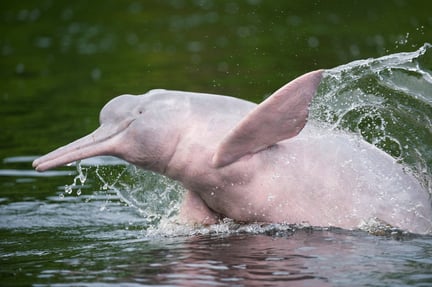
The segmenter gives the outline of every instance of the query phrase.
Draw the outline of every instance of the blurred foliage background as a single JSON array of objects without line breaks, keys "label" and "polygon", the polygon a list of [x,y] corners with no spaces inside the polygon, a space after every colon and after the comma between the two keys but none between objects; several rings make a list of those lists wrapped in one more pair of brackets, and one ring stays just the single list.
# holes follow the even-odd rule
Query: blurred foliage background
[{"label": "blurred foliage background", "polygon": [[304,72],[319,68],[330,68],[358,59],[380,56],[401,51],[413,51],[432,39],[432,2],[395,0],[391,1],[272,1],[254,0],[232,1],[201,0],[93,1],[34,0],[30,1],[1,1],[0,7],[0,113],[2,121],[0,135],[0,157],[41,154],[93,130],[98,124],[98,111],[111,98],[123,93],[141,94],[152,88],[162,88],[226,94],[258,102],[278,87]]}]

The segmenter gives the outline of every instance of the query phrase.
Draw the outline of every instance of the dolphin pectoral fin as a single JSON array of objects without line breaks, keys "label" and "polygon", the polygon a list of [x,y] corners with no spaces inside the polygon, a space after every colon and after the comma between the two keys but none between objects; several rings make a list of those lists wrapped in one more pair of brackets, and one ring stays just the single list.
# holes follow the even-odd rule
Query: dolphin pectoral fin
[{"label": "dolphin pectoral fin", "polygon": [[200,225],[207,225],[216,224],[219,219],[219,215],[212,211],[200,197],[195,193],[191,191],[187,190],[182,201],[179,212],[179,222],[184,224],[193,225],[197,224]]},{"label": "dolphin pectoral fin", "polygon": [[291,138],[297,135],[302,130],[306,123],[308,114],[308,108],[311,101],[316,92],[322,78],[323,70],[317,70],[303,75],[285,85],[275,92],[268,98],[254,109],[231,130],[219,145],[213,157],[213,165],[217,168],[233,163],[245,155],[255,153],[282,140]]}]

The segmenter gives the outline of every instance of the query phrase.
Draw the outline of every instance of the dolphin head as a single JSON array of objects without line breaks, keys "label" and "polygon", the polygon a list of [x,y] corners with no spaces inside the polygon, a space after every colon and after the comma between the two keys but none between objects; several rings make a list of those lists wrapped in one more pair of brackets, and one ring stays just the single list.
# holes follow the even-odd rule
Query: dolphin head
[{"label": "dolphin head", "polygon": [[173,127],[176,121],[175,117],[176,113],[172,113],[172,109],[178,109],[179,99],[173,96],[169,91],[163,92],[159,90],[138,96],[122,95],[113,99],[104,106],[100,113],[100,126],[93,132],[69,144],[59,148],[35,160],[32,166],[39,171],[43,171],[79,160],[95,156],[110,155],[118,157],[138,166],[148,169],[161,172],[164,168],[165,161],[169,159],[174,151],[175,140],[176,136]]}]

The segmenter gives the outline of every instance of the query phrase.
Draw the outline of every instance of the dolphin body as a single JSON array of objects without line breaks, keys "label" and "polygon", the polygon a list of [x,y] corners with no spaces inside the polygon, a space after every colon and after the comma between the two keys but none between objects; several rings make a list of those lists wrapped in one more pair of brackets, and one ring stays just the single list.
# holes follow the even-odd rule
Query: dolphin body
[{"label": "dolphin body", "polygon": [[432,233],[432,209],[429,193],[389,155],[359,138],[342,132],[329,131],[310,122],[306,125],[309,105],[321,81],[323,69],[305,74],[282,87],[259,105],[232,97],[201,93],[161,90],[152,90],[140,96],[122,95],[115,98],[105,105],[100,114],[100,127],[90,134],[35,160],[32,164],[39,172],[85,158],[102,155],[113,155],[141,168],[154,171],[181,182],[187,190],[180,209],[179,220],[184,223],[214,224],[223,216],[242,222],[270,222],[308,224],[316,226],[333,226],[350,229],[357,228],[369,220],[377,219],[398,228],[417,233]]}]

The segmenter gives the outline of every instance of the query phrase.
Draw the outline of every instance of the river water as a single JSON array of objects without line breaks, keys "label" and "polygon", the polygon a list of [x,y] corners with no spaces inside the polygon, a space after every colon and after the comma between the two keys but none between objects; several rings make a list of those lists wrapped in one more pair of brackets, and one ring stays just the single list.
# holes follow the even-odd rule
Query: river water
[{"label": "river water", "polygon": [[183,190],[179,184],[161,176],[137,169],[116,158],[102,157],[82,161],[78,166],[63,167],[43,173],[33,171],[30,164],[34,158],[87,133],[97,127],[99,109],[111,98],[122,93],[142,94],[152,87],[227,94],[258,102],[287,81],[305,72],[319,68],[328,69],[311,108],[311,120],[320,121],[331,129],[343,129],[361,136],[393,156],[422,183],[426,192],[432,193],[432,73],[431,18],[423,1],[397,1],[390,3],[334,1],[328,4],[315,1],[292,3],[250,0],[246,1],[82,1],[23,1],[0,4],[0,47],[1,51],[0,110],[2,121],[0,136],[0,286],[366,286],[432,286],[432,235],[417,235],[395,230],[373,231],[276,224],[256,224],[242,225],[227,219],[216,225],[204,227],[187,227],[176,224],[175,217]]}]

